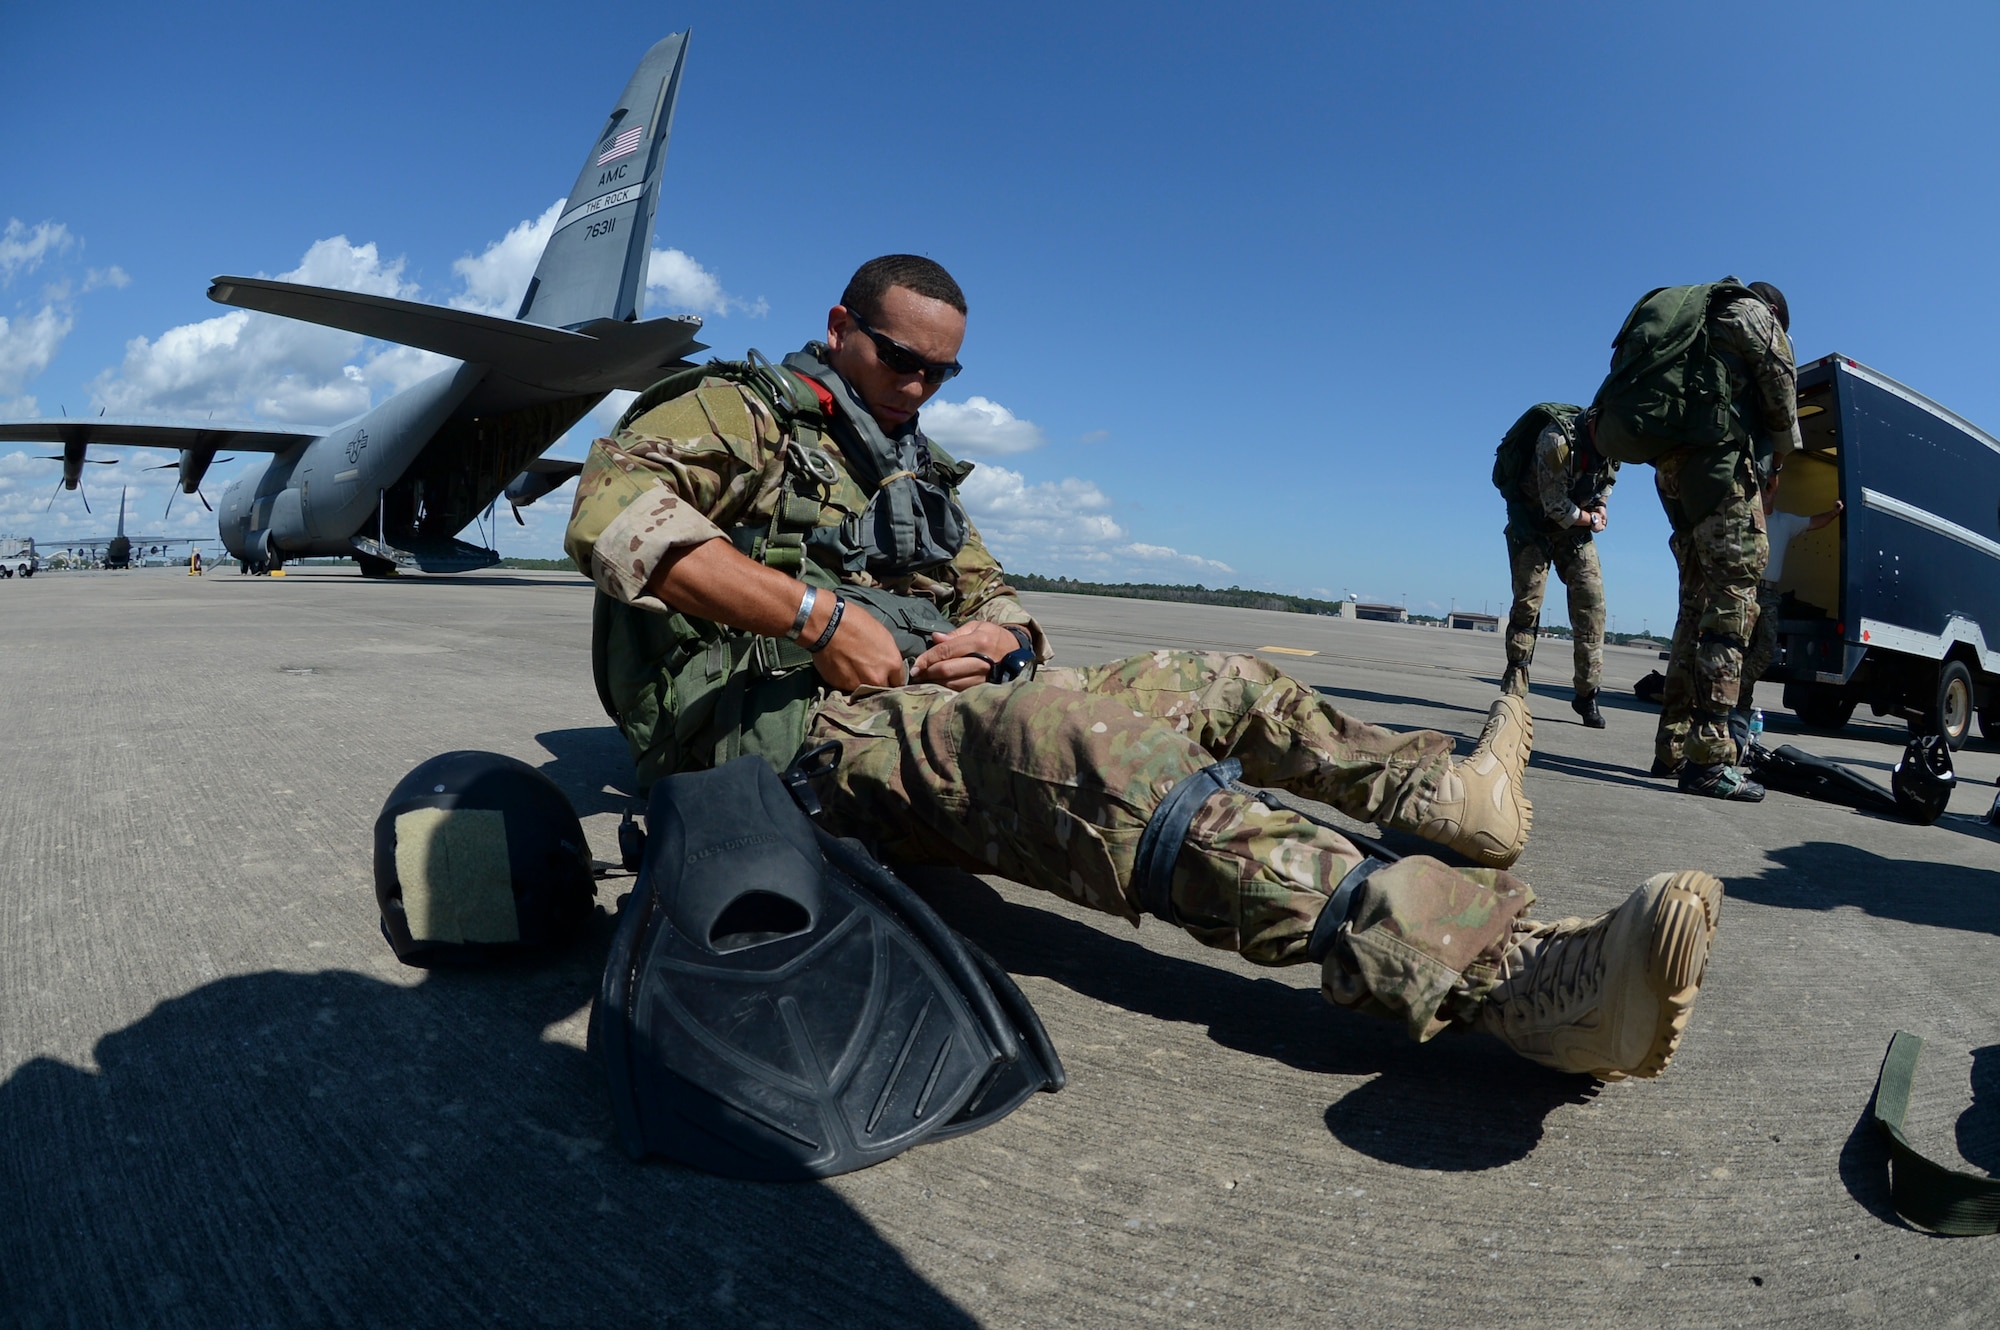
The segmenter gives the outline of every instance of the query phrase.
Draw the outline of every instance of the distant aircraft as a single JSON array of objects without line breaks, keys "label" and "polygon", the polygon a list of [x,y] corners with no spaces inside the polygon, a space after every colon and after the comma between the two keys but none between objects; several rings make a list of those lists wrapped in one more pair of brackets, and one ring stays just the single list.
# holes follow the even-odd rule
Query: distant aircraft
[{"label": "distant aircraft", "polygon": [[276,429],[254,423],[98,418],[0,422],[0,441],[60,442],[64,488],[77,489],[90,444],[178,448],[179,492],[194,494],[220,449],[269,453],[230,483],[221,498],[217,519],[222,543],[247,571],[268,571],[295,557],[352,556],[367,576],[387,576],[401,567],[449,573],[490,566],[498,554],[455,537],[504,493],[518,509],[577,475],[581,462],[541,458],[541,453],[614,389],[643,390],[700,349],[698,317],[639,320],[662,174],[689,34],[667,36],[648,51],[592,144],[514,320],[396,299],[258,278],[217,276],[207,293],[216,302],[302,320],[431,351],[461,361],[332,429]]},{"label": "distant aircraft", "polygon": [[[82,559],[99,562],[105,569],[124,569],[130,567],[136,555],[142,557],[167,553],[172,545],[197,546],[201,540],[183,536],[131,536],[126,533],[127,490],[122,488],[116,531],[111,537],[65,538],[61,548],[55,551],[56,558],[68,560]],[[35,543],[31,540],[26,542],[32,552]]]}]

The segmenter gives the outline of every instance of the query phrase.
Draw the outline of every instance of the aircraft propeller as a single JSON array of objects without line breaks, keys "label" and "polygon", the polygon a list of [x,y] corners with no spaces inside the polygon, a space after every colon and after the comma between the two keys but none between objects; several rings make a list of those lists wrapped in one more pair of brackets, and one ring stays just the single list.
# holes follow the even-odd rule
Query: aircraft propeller
[{"label": "aircraft propeller", "polygon": [[[179,485],[170,489],[163,517],[163,521],[170,517],[172,504],[180,489]],[[194,491],[203,503],[205,508],[211,512],[215,511],[198,484]],[[146,469],[178,469],[181,464],[177,461],[157,465]],[[234,456],[212,459],[210,465],[235,461]]]}]

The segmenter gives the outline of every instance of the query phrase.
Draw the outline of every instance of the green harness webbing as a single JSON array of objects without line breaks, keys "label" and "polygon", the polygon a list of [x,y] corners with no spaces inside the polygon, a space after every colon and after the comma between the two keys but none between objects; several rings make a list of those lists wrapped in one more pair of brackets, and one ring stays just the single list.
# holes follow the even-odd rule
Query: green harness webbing
[{"label": "green harness webbing", "polygon": [[1938,1164],[1915,1150],[1902,1131],[1911,1095],[1915,1069],[1925,1041],[1906,1031],[1898,1031],[1892,1039],[1877,1079],[1873,1111],[1876,1122],[1887,1137],[1891,1153],[1891,1201],[1897,1213],[1911,1223],[1940,1234],[1956,1236],[1985,1235],[2000,1232],[2000,1178],[1982,1177]]}]

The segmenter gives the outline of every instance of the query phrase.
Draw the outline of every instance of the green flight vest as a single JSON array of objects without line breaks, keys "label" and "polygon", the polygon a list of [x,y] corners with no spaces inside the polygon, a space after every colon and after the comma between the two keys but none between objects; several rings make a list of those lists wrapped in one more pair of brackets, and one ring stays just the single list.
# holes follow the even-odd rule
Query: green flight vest
[{"label": "green flight vest", "polygon": [[[782,772],[802,750],[817,695],[824,686],[808,652],[797,643],[751,634],[679,613],[662,614],[626,604],[599,591],[593,608],[592,672],[601,704],[623,733],[632,751],[642,793],[664,774],[717,766],[749,752],[761,755]],[[757,393],[772,411],[784,438],[784,479],[769,522],[727,531],[732,544],[749,557],[823,589],[838,589],[852,612],[865,611],[887,627],[908,661],[930,647],[930,633],[951,631],[956,625],[930,599],[841,582],[825,565],[842,566],[841,522],[858,519],[869,499],[849,472],[820,446],[832,423],[806,379],[753,353],[746,362],[717,361],[676,371],[639,396],[620,419],[617,430],[713,377],[729,378]],[[972,470],[931,444],[931,481],[953,488]]]}]

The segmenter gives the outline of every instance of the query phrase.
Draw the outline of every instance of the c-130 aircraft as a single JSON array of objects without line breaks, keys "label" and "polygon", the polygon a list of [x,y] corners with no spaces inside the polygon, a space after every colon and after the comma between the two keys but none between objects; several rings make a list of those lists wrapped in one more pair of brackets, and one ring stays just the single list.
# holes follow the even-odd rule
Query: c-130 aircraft
[{"label": "c-130 aircraft", "polygon": [[61,443],[64,488],[77,489],[91,444],[178,448],[180,492],[194,495],[219,449],[270,453],[228,484],[217,512],[221,541],[246,571],[267,571],[298,557],[349,556],[370,576],[387,576],[401,567],[450,573],[492,565],[499,556],[455,537],[502,494],[518,508],[574,477],[582,464],[539,455],[614,389],[643,390],[700,349],[698,317],[639,320],[660,185],[689,34],[668,35],[649,50],[595,139],[514,320],[384,297],[257,278],[217,276],[207,294],[220,303],[297,319],[435,352],[461,361],[330,430],[276,429],[257,424],[106,417],[0,422],[0,440]]}]

